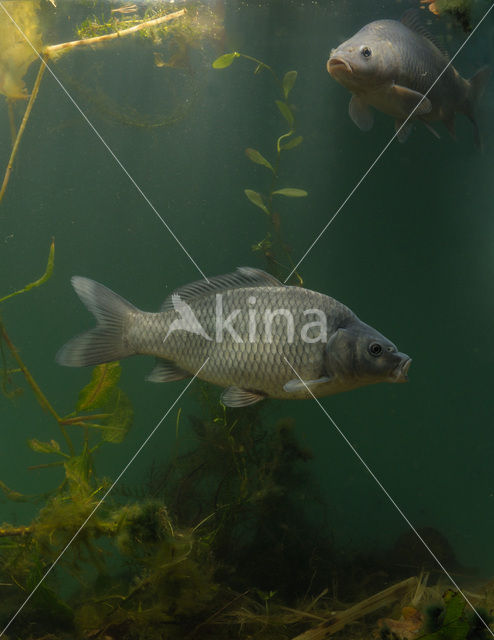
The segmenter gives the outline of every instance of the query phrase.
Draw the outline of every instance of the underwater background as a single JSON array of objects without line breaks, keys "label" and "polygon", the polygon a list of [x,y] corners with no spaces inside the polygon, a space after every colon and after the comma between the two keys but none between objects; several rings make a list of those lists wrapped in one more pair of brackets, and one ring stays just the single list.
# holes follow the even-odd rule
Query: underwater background
[{"label": "underwater background", "polygon": [[[157,211],[206,275],[226,274],[243,265],[272,270],[285,279],[393,135],[392,119],[378,113],[373,131],[362,133],[348,117],[348,92],[330,77],[325,68],[330,50],[372,19],[399,17],[419,0],[292,2],[137,3],[136,13],[110,13],[129,2],[34,2],[44,46],[99,35],[98,26],[135,16],[151,19],[153,11],[177,11],[186,5],[189,24],[120,39],[92,47],[78,47],[49,61],[52,70],[100,135],[96,134],[49,71],[45,73],[0,206],[0,299],[42,275],[53,236],[55,243],[54,273],[44,284],[1,303],[1,323],[30,372],[60,416],[73,412],[80,390],[90,382],[91,370],[61,368],[53,359],[66,339],[92,326],[92,319],[71,289],[72,274],[99,280],[143,310],[156,311],[171,291],[202,276],[160,220]],[[417,123],[406,145],[394,141],[297,269],[306,287],[334,297],[388,337],[413,358],[408,385],[377,385],[322,399],[321,403],[415,527],[439,531],[454,551],[443,560],[460,587],[494,577],[493,366],[494,188],[491,174],[494,161],[494,83],[490,81],[478,110],[484,150],[475,148],[472,126],[464,116],[457,116],[457,141],[439,124],[440,141]],[[255,522],[278,516],[279,529],[258,527],[248,560],[252,583],[231,581],[239,594],[254,589],[263,607],[272,599],[293,607],[296,598],[313,595],[332,585],[353,567],[358,579],[346,582],[345,602],[363,599],[366,570],[378,589],[419,573],[424,562],[439,581],[442,574],[426,554],[396,543],[410,528],[315,402],[271,400],[251,409],[222,410],[219,389],[196,380],[145,446],[110,495],[120,505],[145,503],[158,497],[187,532],[213,512],[193,502],[215,482],[206,476],[194,489],[176,482],[176,460],[182,460],[186,476],[202,465],[187,459],[211,425],[223,425],[235,439],[233,421],[238,420],[247,445],[255,424],[266,446],[252,470],[263,492],[259,469],[274,464],[269,452],[282,445],[295,451],[278,494],[303,503],[308,539],[298,511],[267,509]],[[26,444],[28,440],[64,442],[55,419],[40,407],[4,340],[2,346],[0,479],[6,486],[0,502],[0,523],[29,527],[63,481],[63,468],[32,468],[58,459]],[[107,442],[92,454],[97,475],[110,485],[185,387],[184,381],[160,385],[145,382],[154,362],[147,356],[122,361],[119,386],[133,408],[132,426],[121,442]],[[274,161],[277,138],[289,129],[275,102],[283,97],[269,70],[255,73],[256,63],[241,56],[226,68],[212,68],[213,60],[233,50],[262,61],[279,76],[296,69],[297,79],[287,98],[301,144],[281,154],[278,185],[306,190],[306,197],[277,199],[281,240],[274,243],[269,217],[245,196],[244,190],[269,191],[269,172],[245,155],[250,147]],[[489,14],[453,64],[466,79],[494,58],[494,16]],[[422,15],[451,54],[468,37],[454,13],[433,16],[424,6]],[[3,627],[36,583],[34,572],[14,595],[11,558],[0,578],[9,607],[0,606]],[[61,562],[52,589],[62,599],[90,585],[84,562],[77,577]],[[188,637],[185,632],[163,632],[160,621],[152,631],[109,631],[102,622],[90,637]],[[8,99],[0,100],[0,159],[6,168],[12,146]],[[29,605],[12,638],[43,638],[43,623],[29,627]],[[491,3],[479,0],[469,5],[469,21],[474,27]],[[118,561],[102,541],[107,586]],[[65,426],[77,450],[84,446],[85,427]],[[299,554],[308,567],[311,543],[322,559],[305,571],[294,562]],[[273,630],[266,636],[237,629],[230,637],[296,637]],[[27,100],[15,100],[11,110],[18,128]],[[30,92],[40,61],[33,61],[23,78]],[[235,526],[249,533],[253,516],[239,513]],[[9,554],[17,538],[0,537],[0,552]],[[232,569],[215,574],[215,585],[231,580]],[[288,594],[282,569],[300,585]],[[273,557],[272,582],[260,571]],[[15,501],[10,490],[39,499]],[[210,565],[222,554],[208,550]],[[232,552],[221,566],[233,565]],[[194,627],[202,620],[194,610]],[[47,569],[50,558],[36,566]],[[7,19],[0,10],[0,28]]]}]

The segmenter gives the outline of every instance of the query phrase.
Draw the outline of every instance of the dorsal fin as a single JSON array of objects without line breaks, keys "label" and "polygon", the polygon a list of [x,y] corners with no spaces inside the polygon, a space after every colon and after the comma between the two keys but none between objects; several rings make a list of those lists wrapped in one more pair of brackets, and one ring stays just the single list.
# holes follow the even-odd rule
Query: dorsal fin
[{"label": "dorsal fin", "polygon": [[186,285],[176,290],[169,296],[165,300],[161,308],[161,311],[173,310],[172,295],[179,295],[182,301],[189,301],[206,294],[215,293],[236,288],[269,286],[273,287],[281,287],[285,286],[273,276],[262,270],[249,267],[239,267],[235,272],[220,276],[213,277],[208,280],[200,280]]},{"label": "dorsal fin", "polygon": [[435,36],[430,33],[423,23],[421,17],[416,9],[409,9],[401,16],[401,23],[411,30],[429,40],[442,54],[448,61],[450,57],[449,54]]}]

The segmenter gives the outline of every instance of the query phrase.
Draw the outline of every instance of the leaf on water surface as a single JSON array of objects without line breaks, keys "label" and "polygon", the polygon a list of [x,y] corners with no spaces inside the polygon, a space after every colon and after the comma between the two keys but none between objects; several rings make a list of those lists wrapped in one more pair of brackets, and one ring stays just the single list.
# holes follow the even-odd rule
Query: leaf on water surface
[{"label": "leaf on water surface", "polygon": [[294,85],[297,78],[297,71],[293,70],[292,71],[288,71],[285,75],[283,79],[283,89],[285,100],[287,98]]},{"label": "leaf on water surface", "polygon": [[279,100],[275,101],[281,113],[291,128],[293,128],[294,121],[294,117],[292,112],[288,105],[286,103]]},{"label": "leaf on water surface", "polygon": [[36,439],[29,439],[28,442],[29,447],[34,451],[42,453],[60,453],[60,445],[53,439],[48,442],[42,442]]},{"label": "leaf on water surface", "polygon": [[247,157],[253,162],[264,166],[270,169],[274,174],[274,170],[271,164],[268,160],[264,158],[260,152],[256,150],[251,148],[247,148],[246,153]]},{"label": "leaf on water surface", "polygon": [[303,137],[301,136],[297,136],[286,143],[284,144],[280,144],[280,148],[284,150],[288,150],[294,148],[299,145],[303,141]]},{"label": "leaf on water surface", "polygon": [[268,216],[269,212],[262,198],[261,194],[255,191],[249,189],[245,189],[244,192],[248,199],[255,205],[264,211]]},{"label": "leaf on water surface", "polygon": [[273,195],[282,195],[286,197],[304,197],[308,195],[308,192],[304,190],[296,188],[284,188],[277,190],[273,191]]},{"label": "leaf on water surface", "polygon": [[235,58],[239,57],[239,54],[235,52],[231,53],[225,54],[219,57],[212,63],[212,67],[216,69],[221,69],[229,67],[233,62]]}]

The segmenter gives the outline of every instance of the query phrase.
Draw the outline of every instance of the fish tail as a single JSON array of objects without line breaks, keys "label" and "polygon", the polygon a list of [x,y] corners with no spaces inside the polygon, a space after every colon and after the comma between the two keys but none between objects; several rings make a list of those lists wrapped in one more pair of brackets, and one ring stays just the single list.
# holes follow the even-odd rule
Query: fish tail
[{"label": "fish tail", "polygon": [[469,87],[468,90],[465,113],[473,124],[475,129],[475,140],[476,144],[480,149],[482,145],[479,128],[475,116],[475,111],[480,100],[485,90],[491,74],[491,70],[489,66],[481,67],[468,82]]},{"label": "fish tail", "polygon": [[124,342],[124,326],[129,313],[139,311],[133,305],[106,287],[94,281],[84,277],[74,276],[71,280],[73,286],[80,299],[97,320],[97,327],[73,338],[60,349],[56,356],[56,360],[60,365],[75,367],[92,366],[121,359],[135,353]]}]

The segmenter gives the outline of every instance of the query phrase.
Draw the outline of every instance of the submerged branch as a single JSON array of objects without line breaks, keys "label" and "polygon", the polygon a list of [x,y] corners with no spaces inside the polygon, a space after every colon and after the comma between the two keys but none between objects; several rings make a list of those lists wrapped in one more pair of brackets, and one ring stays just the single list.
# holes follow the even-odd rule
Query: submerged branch
[{"label": "submerged branch", "polygon": [[415,589],[418,583],[418,577],[411,577],[388,588],[376,594],[345,610],[336,612],[328,621],[316,627],[296,636],[291,640],[321,640],[335,633],[343,628],[347,625],[376,610],[389,605],[400,599],[408,592]]},{"label": "submerged branch", "polygon": [[132,27],[117,32],[80,40],[72,41],[45,47],[43,51],[44,55],[49,56],[61,53],[78,46],[94,45],[118,38],[128,36],[141,30],[151,28],[159,25],[163,23],[182,16],[186,14],[186,8],[178,11],[168,14],[152,20],[146,21]]}]

